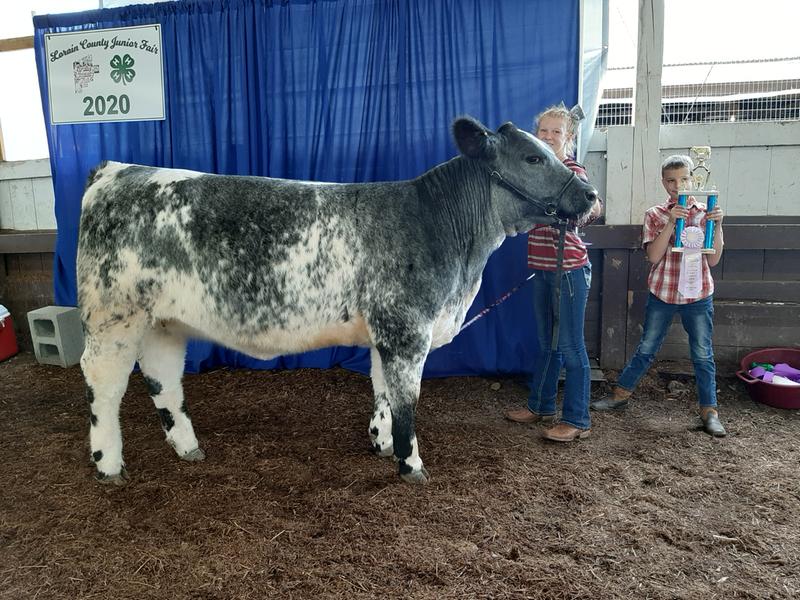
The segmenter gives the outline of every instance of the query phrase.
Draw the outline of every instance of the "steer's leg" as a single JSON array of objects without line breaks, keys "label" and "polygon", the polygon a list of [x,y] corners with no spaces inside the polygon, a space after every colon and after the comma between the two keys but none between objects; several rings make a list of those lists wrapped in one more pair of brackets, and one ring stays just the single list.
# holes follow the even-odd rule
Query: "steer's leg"
[{"label": "steer's leg", "polygon": [[392,414],[387,395],[380,354],[374,346],[371,350],[371,376],[374,394],[374,412],[369,424],[369,433],[373,451],[379,456],[388,457],[393,455],[392,420]]},{"label": "steer's leg", "polygon": [[414,339],[415,343],[392,347],[378,346],[392,419],[391,429],[395,457],[399,464],[399,473],[402,479],[411,483],[427,483],[429,476],[419,455],[418,445],[415,429],[415,411],[420,389],[422,371],[430,342]]},{"label": "steer's leg", "polygon": [[199,445],[186,409],[181,381],[184,369],[186,338],[172,332],[159,324],[147,332],[143,340],[139,361],[146,385],[157,410],[168,443],[173,447],[180,458],[189,461],[203,460],[206,456]]},{"label": "steer's leg", "polygon": [[122,455],[122,441],[119,417],[119,410],[122,398],[126,390],[130,373],[133,369],[139,342],[141,326],[134,318],[124,323],[115,315],[104,322],[99,318],[84,323],[85,335],[85,348],[80,361],[87,387],[87,397],[90,409],[90,442],[91,458],[97,468],[97,479],[104,483],[123,485],[128,479]]}]

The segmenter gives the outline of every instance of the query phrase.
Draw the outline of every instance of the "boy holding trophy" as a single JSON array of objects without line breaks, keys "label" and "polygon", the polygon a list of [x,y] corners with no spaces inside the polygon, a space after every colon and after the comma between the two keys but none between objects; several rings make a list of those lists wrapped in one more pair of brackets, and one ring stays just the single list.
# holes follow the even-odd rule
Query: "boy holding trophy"
[{"label": "boy holding trophy", "polygon": [[[662,183],[669,196],[666,201],[647,210],[644,220],[642,244],[651,266],[648,282],[649,292],[643,334],[635,353],[622,372],[612,392],[591,403],[592,410],[619,410],[627,407],[631,394],[652,363],[665,338],[675,313],[680,315],[683,326],[689,337],[690,351],[695,373],[699,408],[704,430],[715,438],[725,436],[726,432],[718,417],[716,394],[715,366],[712,345],[714,284],[710,268],[719,263],[723,252],[722,210],[717,206],[708,212],[705,205],[686,193],[695,184],[695,189],[703,190],[709,172],[703,163],[711,151],[706,146],[691,150],[700,160],[696,169],[690,156],[672,155],[662,163]],[[696,194],[708,197],[716,201],[716,192],[700,192]]]}]

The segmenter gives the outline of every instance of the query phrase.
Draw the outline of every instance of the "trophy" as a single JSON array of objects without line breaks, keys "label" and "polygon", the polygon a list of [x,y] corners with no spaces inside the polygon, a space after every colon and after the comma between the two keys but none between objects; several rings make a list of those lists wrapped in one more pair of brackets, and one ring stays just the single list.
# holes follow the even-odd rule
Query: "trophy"
[{"label": "trophy", "polygon": [[[689,195],[707,197],[707,212],[711,211],[717,206],[718,194],[715,186],[709,183],[711,172],[706,163],[710,158],[711,150],[710,146],[693,146],[690,150],[690,156],[695,164],[691,172],[692,190],[678,190],[678,204],[686,207]],[[715,222],[707,219],[704,232],[698,228],[693,228],[687,232],[683,218],[676,220],[675,231],[675,240],[672,252],[683,252],[686,247],[700,248],[701,253],[708,254],[715,254],[713,246]],[[710,189],[706,190],[707,185]]]}]

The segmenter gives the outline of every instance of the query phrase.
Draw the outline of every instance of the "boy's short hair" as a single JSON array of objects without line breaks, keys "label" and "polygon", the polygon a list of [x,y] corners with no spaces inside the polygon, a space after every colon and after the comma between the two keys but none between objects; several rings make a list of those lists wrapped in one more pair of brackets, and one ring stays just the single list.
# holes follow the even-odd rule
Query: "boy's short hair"
[{"label": "boy's short hair", "polygon": [[686,167],[690,172],[695,168],[692,159],[686,155],[676,155],[678,154],[669,156],[662,162],[661,171],[662,178],[666,170],[672,170]]}]

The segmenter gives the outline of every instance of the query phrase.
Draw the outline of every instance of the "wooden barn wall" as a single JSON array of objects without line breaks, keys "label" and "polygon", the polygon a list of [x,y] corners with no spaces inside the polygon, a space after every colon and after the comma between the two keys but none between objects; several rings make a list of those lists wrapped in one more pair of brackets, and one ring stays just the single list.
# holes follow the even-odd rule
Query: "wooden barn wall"
[{"label": "wooden barn wall", "polygon": [[[800,121],[723,123],[660,126],[658,163],[671,154],[688,154],[691,146],[706,145],[712,148],[710,161],[711,181],[720,192],[719,201],[727,217],[733,216],[747,219],[766,217],[800,217],[796,165],[800,163]],[[619,126],[601,130],[595,130],[590,141],[587,155],[583,159],[589,178],[606,201],[605,222],[611,224],[641,224],[645,208],[664,200],[665,194],[658,180],[658,168],[652,175],[653,197],[642,197],[634,191],[631,178],[634,160],[633,145],[634,127]]]},{"label": "wooden barn wall", "polygon": [[23,231],[56,229],[56,222],[54,212],[54,196],[49,159],[8,162],[0,162],[0,229]]},{"label": "wooden barn wall", "polygon": [[26,315],[30,310],[54,304],[54,298],[52,270],[56,222],[54,212],[54,198],[49,159],[11,162],[0,162],[0,303],[8,308],[12,315],[18,344],[21,349],[33,351]]},{"label": "wooden barn wall", "polygon": [[[797,168],[800,162],[800,121],[663,125],[659,129],[659,159],[675,153],[688,154],[691,146],[708,145],[712,150],[709,164],[725,215],[726,247],[721,264],[713,270],[716,284],[714,341],[716,357],[722,368],[729,369],[749,350],[771,346],[799,346],[800,335],[800,203]],[[598,343],[587,346],[599,354],[601,367],[621,369],[633,353],[640,337],[647,293],[646,280],[649,269],[639,244],[642,216],[647,207],[665,199],[665,193],[658,182],[658,169],[648,177],[647,198],[640,194],[632,176],[637,163],[634,148],[634,126],[619,126],[593,132],[584,161],[590,179],[605,200],[605,225],[587,227],[586,240],[601,257],[593,261],[594,283],[600,294]],[[687,338],[678,322],[671,329],[659,357],[679,360],[688,357]],[[594,342],[595,327],[587,322],[586,340]]]},{"label": "wooden barn wall", "polygon": [[33,351],[27,319],[27,313],[32,310],[54,304],[53,277],[53,253],[38,253],[0,254],[0,303],[8,308],[12,316],[17,341],[21,350]]},{"label": "wooden barn wall", "polygon": [[601,290],[603,255],[601,250],[589,249],[589,258],[592,264],[592,282],[587,303],[584,329],[585,341],[589,358],[600,358],[601,336],[600,337],[601,311]]},{"label": "wooden barn wall", "polygon": [[[715,281],[715,317],[714,346],[716,360],[721,370],[734,371],[740,359],[752,350],[768,347],[800,347],[800,220],[796,223],[758,224],[725,224],[726,247],[721,262],[712,271]],[[647,295],[647,280],[649,265],[639,245],[640,226],[596,226],[587,228],[587,239],[594,239],[595,247],[603,246],[601,266],[595,281],[600,300],[599,351],[600,364],[604,368],[620,369],[634,353],[642,333]],[[663,359],[689,359],[688,339],[677,316],[658,356]]]}]

